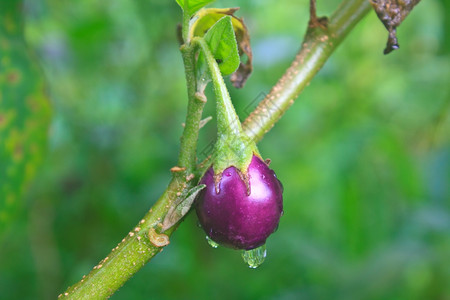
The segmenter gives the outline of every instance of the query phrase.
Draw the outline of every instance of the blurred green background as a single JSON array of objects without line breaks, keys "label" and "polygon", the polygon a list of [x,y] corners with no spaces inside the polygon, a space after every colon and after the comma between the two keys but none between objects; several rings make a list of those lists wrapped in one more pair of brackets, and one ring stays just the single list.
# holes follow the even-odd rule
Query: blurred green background
[{"label": "blurred green background", "polygon": [[[449,2],[445,0],[426,0],[419,4],[398,30],[400,49],[387,56],[382,55],[388,34],[372,11],[354,30],[333,55],[295,104],[259,145],[262,155],[273,160],[271,165],[284,185],[284,213],[278,231],[267,241],[268,255],[265,263],[255,271],[246,267],[237,251],[209,247],[194,215],[190,214],[171,239],[171,244],[119,290],[111,299],[450,299],[450,37]],[[185,80],[175,32],[182,15],[175,1],[139,0],[65,0],[26,0],[25,34],[28,44],[35,53],[47,79],[53,113],[49,137],[49,149],[44,165],[33,184],[16,219],[0,237],[0,299],[51,299],[79,280],[122,239],[152,205],[165,188],[170,178],[169,168],[176,164],[180,137],[186,110]],[[254,72],[243,90],[229,89],[242,120],[282,74],[299,48],[308,20],[308,1],[281,0],[253,1],[216,1],[217,7],[240,6],[239,16],[243,16],[250,30],[254,56]],[[201,132],[199,155],[203,159],[205,149],[214,138],[215,124],[211,121]],[[336,8],[336,0],[318,0],[318,15],[330,14]],[[205,116],[214,115],[214,101],[206,106]]]}]

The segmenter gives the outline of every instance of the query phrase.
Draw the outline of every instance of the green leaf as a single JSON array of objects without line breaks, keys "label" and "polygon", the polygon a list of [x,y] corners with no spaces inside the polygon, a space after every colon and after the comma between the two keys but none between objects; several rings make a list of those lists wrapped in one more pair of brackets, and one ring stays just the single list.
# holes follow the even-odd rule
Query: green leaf
[{"label": "green leaf", "polygon": [[36,174],[45,152],[47,141],[47,135],[50,118],[50,106],[44,90],[44,84],[39,68],[29,53],[24,40],[22,22],[21,1],[14,0],[4,9],[0,10],[0,51],[1,55],[0,70],[0,233],[2,232],[6,224],[13,219],[18,211],[23,205],[23,196],[31,180]]},{"label": "green leaf", "polygon": [[203,9],[198,12],[190,28],[190,38],[197,36],[203,37],[206,33],[217,21],[225,16],[231,16],[231,19],[237,42],[240,56],[246,55],[247,59],[245,63],[241,60],[238,70],[231,75],[231,81],[236,88],[242,88],[252,71],[252,51],[250,43],[250,36],[247,28],[244,23],[244,20],[233,15],[239,8],[206,8],[208,9]]},{"label": "green leaf", "polygon": [[240,61],[236,38],[230,16],[225,16],[215,23],[208,31],[204,37],[215,59],[219,66],[220,70],[224,76],[232,74],[239,66]]},{"label": "green leaf", "polygon": [[206,186],[205,184],[201,184],[189,190],[188,195],[184,197],[177,199],[174,204],[169,210],[163,222],[162,231],[165,231],[173,226],[181,220],[188,212],[197,196]]},{"label": "green leaf", "polygon": [[[186,0],[188,1],[187,6],[188,11],[185,11],[188,15],[192,15],[203,7],[215,1],[216,0]],[[176,0],[176,1],[183,10],[184,12],[185,7],[185,0]]]}]

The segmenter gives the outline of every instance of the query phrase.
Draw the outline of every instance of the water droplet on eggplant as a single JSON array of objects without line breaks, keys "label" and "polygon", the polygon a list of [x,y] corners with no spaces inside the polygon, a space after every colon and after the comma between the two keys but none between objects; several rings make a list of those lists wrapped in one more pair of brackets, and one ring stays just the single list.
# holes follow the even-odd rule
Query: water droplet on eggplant
[{"label": "water droplet on eggplant", "polygon": [[209,245],[213,248],[218,248],[219,244],[215,242],[207,236],[206,235],[206,239]]},{"label": "water droplet on eggplant", "polygon": [[243,260],[248,264],[250,268],[256,268],[260,266],[264,261],[266,257],[267,253],[265,244],[257,248],[249,250],[243,250],[242,255]]}]

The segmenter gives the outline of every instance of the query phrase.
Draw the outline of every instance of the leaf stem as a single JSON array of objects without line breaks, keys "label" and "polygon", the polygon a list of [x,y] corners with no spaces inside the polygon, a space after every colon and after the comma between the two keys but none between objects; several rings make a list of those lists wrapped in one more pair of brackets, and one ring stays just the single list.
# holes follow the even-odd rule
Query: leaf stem
[{"label": "leaf stem", "polygon": [[[200,37],[195,37],[192,42],[199,45],[206,59],[211,79],[213,83],[216,101],[217,125],[217,139],[214,148],[214,159],[213,157],[214,172],[219,178],[224,170],[232,165],[233,166],[245,173],[252,159],[254,153],[258,153],[255,143],[244,134],[241,123],[232,103],[228,90],[223,79],[222,74],[206,40]],[[218,185],[216,185],[216,190],[219,190]]]},{"label": "leaf stem", "polygon": [[201,48],[205,56],[209,69],[209,73],[213,83],[215,93],[217,117],[218,135],[236,135],[240,136],[243,132],[240,121],[236,113],[227,88],[218,65],[205,40],[197,37],[193,39],[192,43],[198,44]]}]

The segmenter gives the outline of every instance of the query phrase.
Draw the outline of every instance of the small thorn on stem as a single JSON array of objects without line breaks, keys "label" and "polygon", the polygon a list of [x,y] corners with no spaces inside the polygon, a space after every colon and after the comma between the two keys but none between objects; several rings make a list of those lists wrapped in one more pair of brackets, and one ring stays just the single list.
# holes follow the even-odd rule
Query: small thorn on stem
[{"label": "small thorn on stem", "polygon": [[212,117],[210,116],[208,116],[208,117],[204,119],[199,122],[199,127],[200,129],[206,125],[211,119],[212,121]]},{"label": "small thorn on stem", "polygon": [[178,172],[185,171],[186,169],[186,167],[183,167],[175,166],[171,168],[170,171],[173,172]]},{"label": "small thorn on stem", "polygon": [[195,94],[195,98],[200,101],[200,102],[205,103],[207,102],[207,98],[206,97],[203,93],[197,92]]},{"label": "small thorn on stem", "polygon": [[192,173],[187,176],[186,177],[186,182],[188,182],[195,178],[195,175]]},{"label": "small thorn on stem", "polygon": [[310,0],[310,18],[308,26],[311,28],[314,28],[319,27],[324,30],[327,29],[327,25],[328,21],[327,17],[317,17],[316,10],[316,0]]},{"label": "small thorn on stem", "polygon": [[208,155],[202,162],[198,164],[197,168],[200,169],[204,168],[209,162],[210,164],[210,161],[212,157],[212,155]]}]

